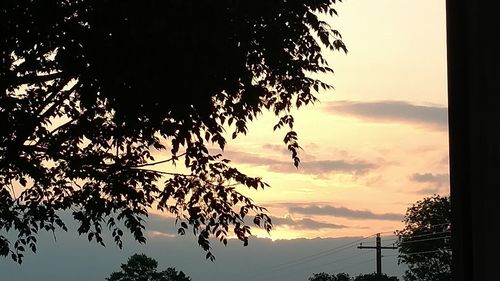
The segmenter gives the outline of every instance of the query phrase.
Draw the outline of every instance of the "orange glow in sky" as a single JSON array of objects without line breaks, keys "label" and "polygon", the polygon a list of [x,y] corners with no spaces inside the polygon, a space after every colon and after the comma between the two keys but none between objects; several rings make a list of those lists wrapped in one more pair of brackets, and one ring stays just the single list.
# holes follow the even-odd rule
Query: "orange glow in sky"
[{"label": "orange glow in sky", "polygon": [[[335,71],[335,75],[321,76],[336,89],[317,95],[321,102],[294,113],[296,121],[295,129],[299,134],[299,142],[303,149],[300,169],[295,169],[282,139],[286,131],[272,131],[277,118],[271,114],[264,114],[250,126],[248,135],[229,142],[224,152],[224,157],[231,159],[233,164],[251,176],[261,176],[272,187],[266,190],[244,192],[261,205],[268,208],[276,226],[270,237],[276,239],[355,236],[392,231],[401,227],[402,216],[410,205],[426,196],[449,193],[446,70],[445,21],[445,1],[426,0],[418,1],[386,0],[349,0],[337,4],[338,17],[327,19],[335,29],[340,31],[349,50],[348,54],[325,52],[326,57]],[[254,228],[253,233],[259,236],[268,236],[263,232]]]}]

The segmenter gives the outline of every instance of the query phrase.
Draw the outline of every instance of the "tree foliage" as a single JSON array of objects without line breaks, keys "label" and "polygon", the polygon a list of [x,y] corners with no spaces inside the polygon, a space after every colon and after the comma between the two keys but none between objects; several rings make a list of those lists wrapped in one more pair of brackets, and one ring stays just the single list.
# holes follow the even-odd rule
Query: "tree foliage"
[{"label": "tree foliage", "polygon": [[182,271],[178,272],[174,268],[168,267],[165,271],[157,272],[158,261],[143,254],[134,254],[128,259],[127,263],[121,265],[121,271],[112,273],[106,280],[109,281],[191,281],[191,279],[185,275]]},{"label": "tree foliage", "polygon": [[361,274],[355,277],[350,277],[349,274],[344,273],[332,274],[323,272],[321,273],[316,273],[307,280],[312,281],[398,281],[398,277],[390,277],[385,274],[379,275],[375,273],[367,274]]},{"label": "tree foliage", "polygon": [[319,273],[312,274],[314,275],[307,280],[311,281],[350,281],[351,279],[348,274],[345,273],[331,274],[323,272]]},{"label": "tree foliage", "polygon": [[160,280],[158,281],[191,281],[191,278],[185,275],[184,272],[180,271],[178,273],[175,269],[175,268],[170,267],[165,270],[161,272],[160,273]]},{"label": "tree foliage", "polygon": [[395,233],[398,235],[399,257],[399,261],[408,265],[408,270],[405,272],[404,279],[408,281],[420,280],[425,281],[447,281],[451,280],[451,260],[452,256],[451,247],[451,209],[450,198],[435,195],[424,199],[417,202],[407,210],[404,220],[405,228]]},{"label": "tree foliage", "polygon": [[[284,140],[295,166],[299,166],[297,133],[293,130],[294,119],[289,110],[316,102],[315,92],[331,87],[309,74],[332,71],[321,54],[322,48],[346,51],[340,34],[318,18],[319,13],[335,15],[334,0],[299,1],[295,0],[222,0],[218,1],[154,0],[1,0],[0,8],[0,230],[17,233],[15,242],[0,234],[0,252],[20,262],[27,247],[36,252],[37,231],[66,229],[59,212],[69,209],[79,225],[78,232],[103,245],[102,230],[108,228],[117,245],[121,247],[124,230],[129,230],[140,243],[145,241],[143,219],[152,207],[172,214],[178,219],[180,235],[190,227],[209,258],[213,258],[207,238],[214,235],[225,244],[230,230],[246,244],[251,230],[243,219],[250,212],[256,224],[270,231],[271,222],[264,209],[242,194],[237,187],[262,188],[267,185],[260,178],[247,176],[230,165],[229,161],[208,149],[213,144],[223,149],[226,143],[225,128],[232,130],[232,139],[247,132],[247,124],[267,109],[278,117],[275,129],[288,128]],[[180,164],[177,170],[160,169],[164,164]]]},{"label": "tree foliage", "polygon": [[371,274],[361,274],[352,279],[354,280],[352,281],[398,281],[398,278],[394,276],[388,276],[385,274],[369,273]]}]

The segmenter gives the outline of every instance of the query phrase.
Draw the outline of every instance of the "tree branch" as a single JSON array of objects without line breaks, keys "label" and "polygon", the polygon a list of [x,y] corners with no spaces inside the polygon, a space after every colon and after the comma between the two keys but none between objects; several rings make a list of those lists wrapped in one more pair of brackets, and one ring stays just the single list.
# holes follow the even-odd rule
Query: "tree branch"
[{"label": "tree branch", "polygon": [[129,168],[139,168],[148,166],[152,166],[161,164],[175,160],[179,159],[178,158],[183,156],[187,154],[185,152],[179,155],[175,156],[172,157],[172,158],[155,162],[149,163],[147,163],[131,167]]},{"label": "tree branch", "polygon": [[58,72],[56,73],[49,74],[43,75],[33,75],[17,76],[10,80],[12,81],[7,81],[7,85],[15,87],[20,86],[26,84],[32,84],[46,82],[51,81],[58,78],[62,78],[65,76],[63,72]]},{"label": "tree branch", "polygon": [[145,169],[132,167],[128,167],[132,170],[137,170],[149,172],[152,172],[165,175],[175,176],[192,177],[196,177],[196,175],[190,174],[175,173],[171,172],[157,171],[159,170]]},{"label": "tree branch", "polygon": [[[76,85],[79,83],[75,83],[71,88],[65,91],[63,91],[59,100],[54,100],[53,104],[43,112],[43,108],[41,108],[39,119],[43,120],[46,117],[50,116],[57,106],[59,106],[65,99],[65,97],[69,96],[75,89]],[[59,92],[69,83],[70,79],[67,79],[66,81],[53,91],[55,92]],[[48,105],[49,103],[45,104]]]}]

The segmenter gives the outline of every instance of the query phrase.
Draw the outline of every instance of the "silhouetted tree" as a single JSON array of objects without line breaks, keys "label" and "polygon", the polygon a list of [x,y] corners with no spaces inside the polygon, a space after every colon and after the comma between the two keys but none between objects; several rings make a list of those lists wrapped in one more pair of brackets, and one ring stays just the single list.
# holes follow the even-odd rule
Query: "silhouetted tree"
[{"label": "silhouetted tree", "polygon": [[160,272],[160,281],[191,281],[191,278],[185,275],[184,272],[180,271],[178,272],[173,268],[169,267],[164,271]]},{"label": "silhouetted tree", "polygon": [[112,273],[109,278],[106,278],[106,280],[111,281],[145,281],[158,280],[160,275],[157,271],[158,264],[156,260],[147,256],[143,254],[133,254],[128,260],[126,264],[121,264],[121,271]]},{"label": "silhouetted tree", "polygon": [[382,274],[380,275],[376,273],[373,273],[369,274],[362,274],[357,276],[352,280],[355,281],[398,281],[398,278],[394,276],[392,276],[390,277],[385,274]]},{"label": "silhouetted tree", "polygon": [[[69,209],[79,225],[78,232],[103,245],[102,228],[108,228],[117,244],[121,247],[123,228],[128,229],[139,242],[145,242],[143,218],[151,207],[171,213],[180,221],[179,233],[183,235],[190,225],[208,258],[213,258],[207,238],[212,234],[225,244],[229,230],[246,244],[251,230],[243,219],[249,212],[254,214],[253,222],[269,231],[272,223],[264,210],[235,188],[239,185],[257,189],[267,186],[260,178],[248,176],[229,165],[229,161],[208,150],[213,143],[223,150],[226,143],[224,128],[232,128],[232,138],[247,132],[247,124],[266,108],[278,117],[275,129],[289,127],[284,139],[295,165],[299,164],[297,135],[293,128],[294,120],[289,110],[316,102],[315,92],[331,87],[309,74],[331,71],[321,53],[322,47],[346,50],[338,32],[317,17],[319,13],[336,14],[332,6],[335,0],[298,1],[172,0],[1,0],[0,9],[0,230],[17,232],[15,244],[0,235],[0,253],[21,262],[26,247],[36,252],[36,237],[39,230],[67,229],[58,212]],[[177,170],[160,169],[159,164],[183,163]]]},{"label": "silhouetted tree", "polygon": [[313,273],[315,274],[311,277],[309,277],[309,281],[350,281],[351,279],[347,273],[339,273],[336,275],[332,273],[332,274],[327,273],[323,272],[319,272],[321,273]]},{"label": "silhouetted tree", "polygon": [[408,269],[403,276],[405,280],[410,281],[418,280],[427,281],[447,281],[451,280],[451,260],[452,256],[451,247],[451,209],[450,198],[436,195],[422,199],[407,210],[404,220],[405,225],[405,229],[395,232],[398,236],[399,256],[399,261],[408,265]]},{"label": "silhouetted tree", "polygon": [[157,271],[158,264],[156,260],[143,254],[134,254],[128,259],[127,263],[121,265],[121,271],[112,273],[106,280],[111,281],[191,281],[191,279],[185,275],[182,271],[178,272],[173,268],[167,268],[167,270],[160,272]]},{"label": "silhouetted tree", "polygon": [[319,273],[316,273],[311,277],[307,280],[312,281],[350,281],[351,279],[348,274],[345,273],[331,274],[323,272]]},{"label": "silhouetted tree", "polygon": [[361,274],[355,277],[351,277],[345,273],[340,273],[336,275],[322,272],[323,273],[316,273],[307,280],[312,281],[398,281],[398,278],[394,276],[390,277],[385,274],[379,275],[375,273],[367,274]]}]

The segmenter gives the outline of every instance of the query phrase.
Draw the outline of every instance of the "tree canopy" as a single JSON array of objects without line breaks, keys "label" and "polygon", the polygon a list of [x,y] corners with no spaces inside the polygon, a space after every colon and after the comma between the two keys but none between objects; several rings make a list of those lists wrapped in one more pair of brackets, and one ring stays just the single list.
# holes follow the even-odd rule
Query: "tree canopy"
[{"label": "tree canopy", "polygon": [[311,281],[350,281],[351,279],[348,274],[345,273],[331,274],[323,272],[319,273],[312,274],[314,275],[307,280]]},{"label": "tree canopy", "polygon": [[410,281],[418,280],[427,281],[447,281],[451,280],[451,260],[452,256],[451,247],[451,209],[450,198],[436,195],[422,199],[417,202],[407,210],[406,214],[403,221],[405,225],[404,229],[396,232],[398,236],[399,261],[408,265],[408,269],[403,276],[405,280]]},{"label": "tree canopy", "polygon": [[307,280],[312,281],[398,281],[398,278],[393,276],[390,277],[385,274],[380,275],[375,273],[365,274],[361,274],[355,277],[350,277],[349,274],[343,273],[333,274],[323,272],[319,273],[316,273]]},{"label": "tree canopy", "polygon": [[371,274],[361,274],[352,279],[354,280],[352,281],[398,281],[398,278],[394,276],[389,276],[385,274],[369,273]]},{"label": "tree canopy", "polygon": [[[317,91],[332,87],[310,75],[332,71],[321,54],[322,49],[346,50],[339,33],[319,18],[320,14],[335,15],[334,0],[297,1],[293,0],[218,1],[154,0],[1,0],[0,8],[0,230],[18,234],[15,242],[0,234],[0,253],[21,262],[26,248],[36,251],[36,237],[39,230],[55,231],[66,228],[59,212],[69,210],[79,225],[78,232],[104,245],[102,231],[107,228],[120,248],[124,231],[129,230],[139,242],[144,242],[144,218],[152,207],[171,214],[180,222],[179,234],[191,228],[208,257],[213,259],[207,237],[216,236],[224,244],[230,231],[246,244],[251,230],[243,219],[250,212],[256,224],[270,231],[271,221],[264,209],[239,192],[237,187],[262,188],[267,185],[258,177],[250,177],[231,166],[228,160],[208,149],[213,144],[223,149],[226,143],[225,128],[230,128],[233,138],[247,132],[247,124],[266,109],[278,116],[275,129],[288,128],[284,140],[295,166],[299,166],[297,133],[293,129],[294,120],[289,110],[315,102]],[[178,170],[159,169],[160,164],[181,164]]]},{"label": "tree canopy", "polygon": [[155,259],[149,257],[143,254],[134,254],[128,259],[127,263],[121,265],[121,271],[112,273],[106,280],[109,281],[191,281],[191,279],[185,275],[182,271],[178,272],[175,268],[170,267],[163,271],[159,272],[157,271],[158,263]]}]

